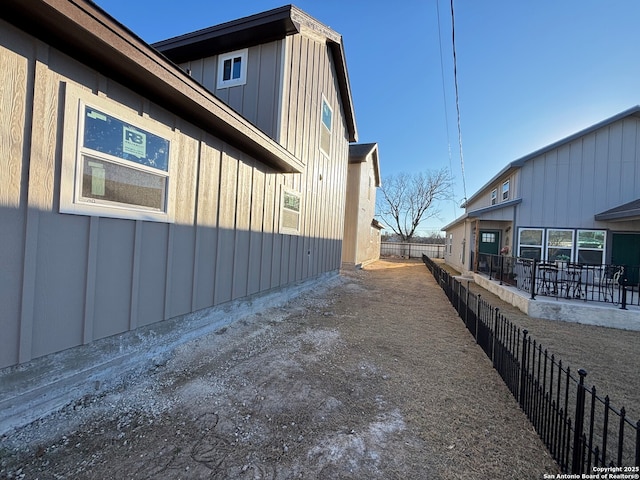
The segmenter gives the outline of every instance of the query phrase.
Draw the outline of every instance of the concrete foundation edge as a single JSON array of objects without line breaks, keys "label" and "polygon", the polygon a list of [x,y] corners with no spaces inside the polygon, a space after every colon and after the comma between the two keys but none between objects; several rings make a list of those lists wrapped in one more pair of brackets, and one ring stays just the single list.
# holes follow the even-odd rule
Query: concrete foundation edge
[{"label": "concrete foundation edge", "polygon": [[526,314],[532,317],[558,321],[562,321],[629,330],[640,331],[640,310],[634,309],[623,310],[612,305],[600,304],[592,302],[585,302],[578,300],[557,300],[553,298],[538,296],[533,300],[529,299],[529,294],[520,291],[514,287],[500,284],[490,280],[486,277],[478,274],[474,274],[474,282],[483,288],[519,309]]}]

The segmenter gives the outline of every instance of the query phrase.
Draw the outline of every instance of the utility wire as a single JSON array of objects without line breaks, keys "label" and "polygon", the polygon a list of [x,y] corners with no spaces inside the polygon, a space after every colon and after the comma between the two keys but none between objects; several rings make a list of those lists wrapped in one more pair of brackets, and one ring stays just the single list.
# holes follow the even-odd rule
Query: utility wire
[{"label": "utility wire", "polygon": [[[452,155],[450,138],[448,114],[446,94],[444,71],[443,53],[442,42],[442,37],[440,19],[439,0],[436,0],[437,16],[438,33],[440,57],[442,87],[444,110],[448,151],[449,169],[450,174],[453,178]],[[456,203],[454,199],[455,195],[453,181],[451,185],[453,205],[452,203],[454,218],[457,214]]]},{"label": "utility wire", "polygon": [[457,62],[455,42],[455,28],[454,5],[454,0],[450,0],[451,11],[452,33],[453,61],[455,90],[455,96],[457,115],[457,122],[461,168],[463,185],[464,201],[467,201],[466,183],[465,178],[463,152],[462,141],[461,120],[459,100],[459,93],[457,73]]}]

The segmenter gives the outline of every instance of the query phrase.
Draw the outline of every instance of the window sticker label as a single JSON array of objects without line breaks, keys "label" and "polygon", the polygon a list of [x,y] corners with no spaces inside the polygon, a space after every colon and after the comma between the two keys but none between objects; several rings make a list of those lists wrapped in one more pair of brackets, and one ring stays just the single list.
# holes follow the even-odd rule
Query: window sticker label
[{"label": "window sticker label", "polygon": [[146,158],[146,134],[135,130],[127,126],[123,125],[123,152],[126,154],[130,154],[140,158]]},{"label": "window sticker label", "polygon": [[112,116],[99,111],[92,107],[86,106],[85,111],[83,147],[136,163],[168,172],[170,140],[164,138],[130,124]]}]

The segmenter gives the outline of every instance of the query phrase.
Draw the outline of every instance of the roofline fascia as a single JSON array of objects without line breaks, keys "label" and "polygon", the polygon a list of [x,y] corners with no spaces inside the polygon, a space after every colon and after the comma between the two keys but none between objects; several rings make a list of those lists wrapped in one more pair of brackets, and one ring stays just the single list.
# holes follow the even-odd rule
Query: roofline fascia
[{"label": "roofline fascia", "polygon": [[93,2],[82,0],[4,0],[0,15],[3,19],[70,56],[81,61],[107,77],[112,78],[166,109],[225,141],[281,172],[299,173],[305,169],[304,163],[195,81],[176,65],[121,24]]},{"label": "roofline fascia", "polygon": [[368,144],[352,144],[355,145],[371,145],[368,151],[362,155],[349,155],[349,163],[361,163],[365,162],[368,156],[371,155],[374,169],[375,181],[375,186],[380,188],[381,184],[381,179],[379,161],[379,151],[377,143],[372,143]]},{"label": "roofline fascia", "polygon": [[509,201],[500,203],[486,207],[471,211],[467,212],[468,217],[473,218],[478,218],[485,214],[490,212],[499,210],[520,204],[522,202],[522,198],[518,198]]},{"label": "roofline fascia", "polygon": [[619,221],[634,220],[640,217],[640,209],[637,208],[624,211],[621,211],[613,213],[603,213],[594,215],[594,220],[599,221]]},{"label": "roofline fascia", "polygon": [[442,227],[440,231],[445,231],[445,232],[449,230],[453,227],[465,221],[469,218],[469,214],[465,213],[450,223]]},{"label": "roofline fascia", "polygon": [[[238,43],[229,42],[229,51],[239,48],[244,48],[279,39],[302,32],[303,26],[308,28],[320,37],[324,38],[334,58],[339,90],[342,102],[350,142],[357,142],[358,136],[349,77],[343,39],[341,35],[293,5],[288,5],[271,10],[196,31],[154,43],[152,46],[171,57],[171,48],[183,52],[188,49],[190,44],[211,41],[216,38],[222,38],[226,36],[236,37]],[[264,32],[269,31],[269,37],[265,39],[260,35],[247,36],[246,31],[262,28]],[[185,61],[189,57],[182,53],[177,53],[177,62]]]}]

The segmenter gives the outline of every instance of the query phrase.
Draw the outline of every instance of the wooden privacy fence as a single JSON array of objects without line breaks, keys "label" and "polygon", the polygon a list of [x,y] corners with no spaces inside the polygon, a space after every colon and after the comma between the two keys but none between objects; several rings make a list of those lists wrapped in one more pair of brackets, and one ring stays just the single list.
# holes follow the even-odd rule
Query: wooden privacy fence
[{"label": "wooden privacy fence", "polygon": [[629,475],[623,478],[640,478],[640,421],[633,423],[626,415],[624,407],[618,411],[611,403],[608,395],[603,398],[597,393],[595,385],[590,388],[585,385],[586,370],[573,371],[529,336],[528,331],[519,329],[479,295],[474,295],[458,281],[427,256],[423,254],[423,260],[456,309],[467,328],[490,359],[563,472],[594,474],[596,467],[620,467],[619,473]]}]

